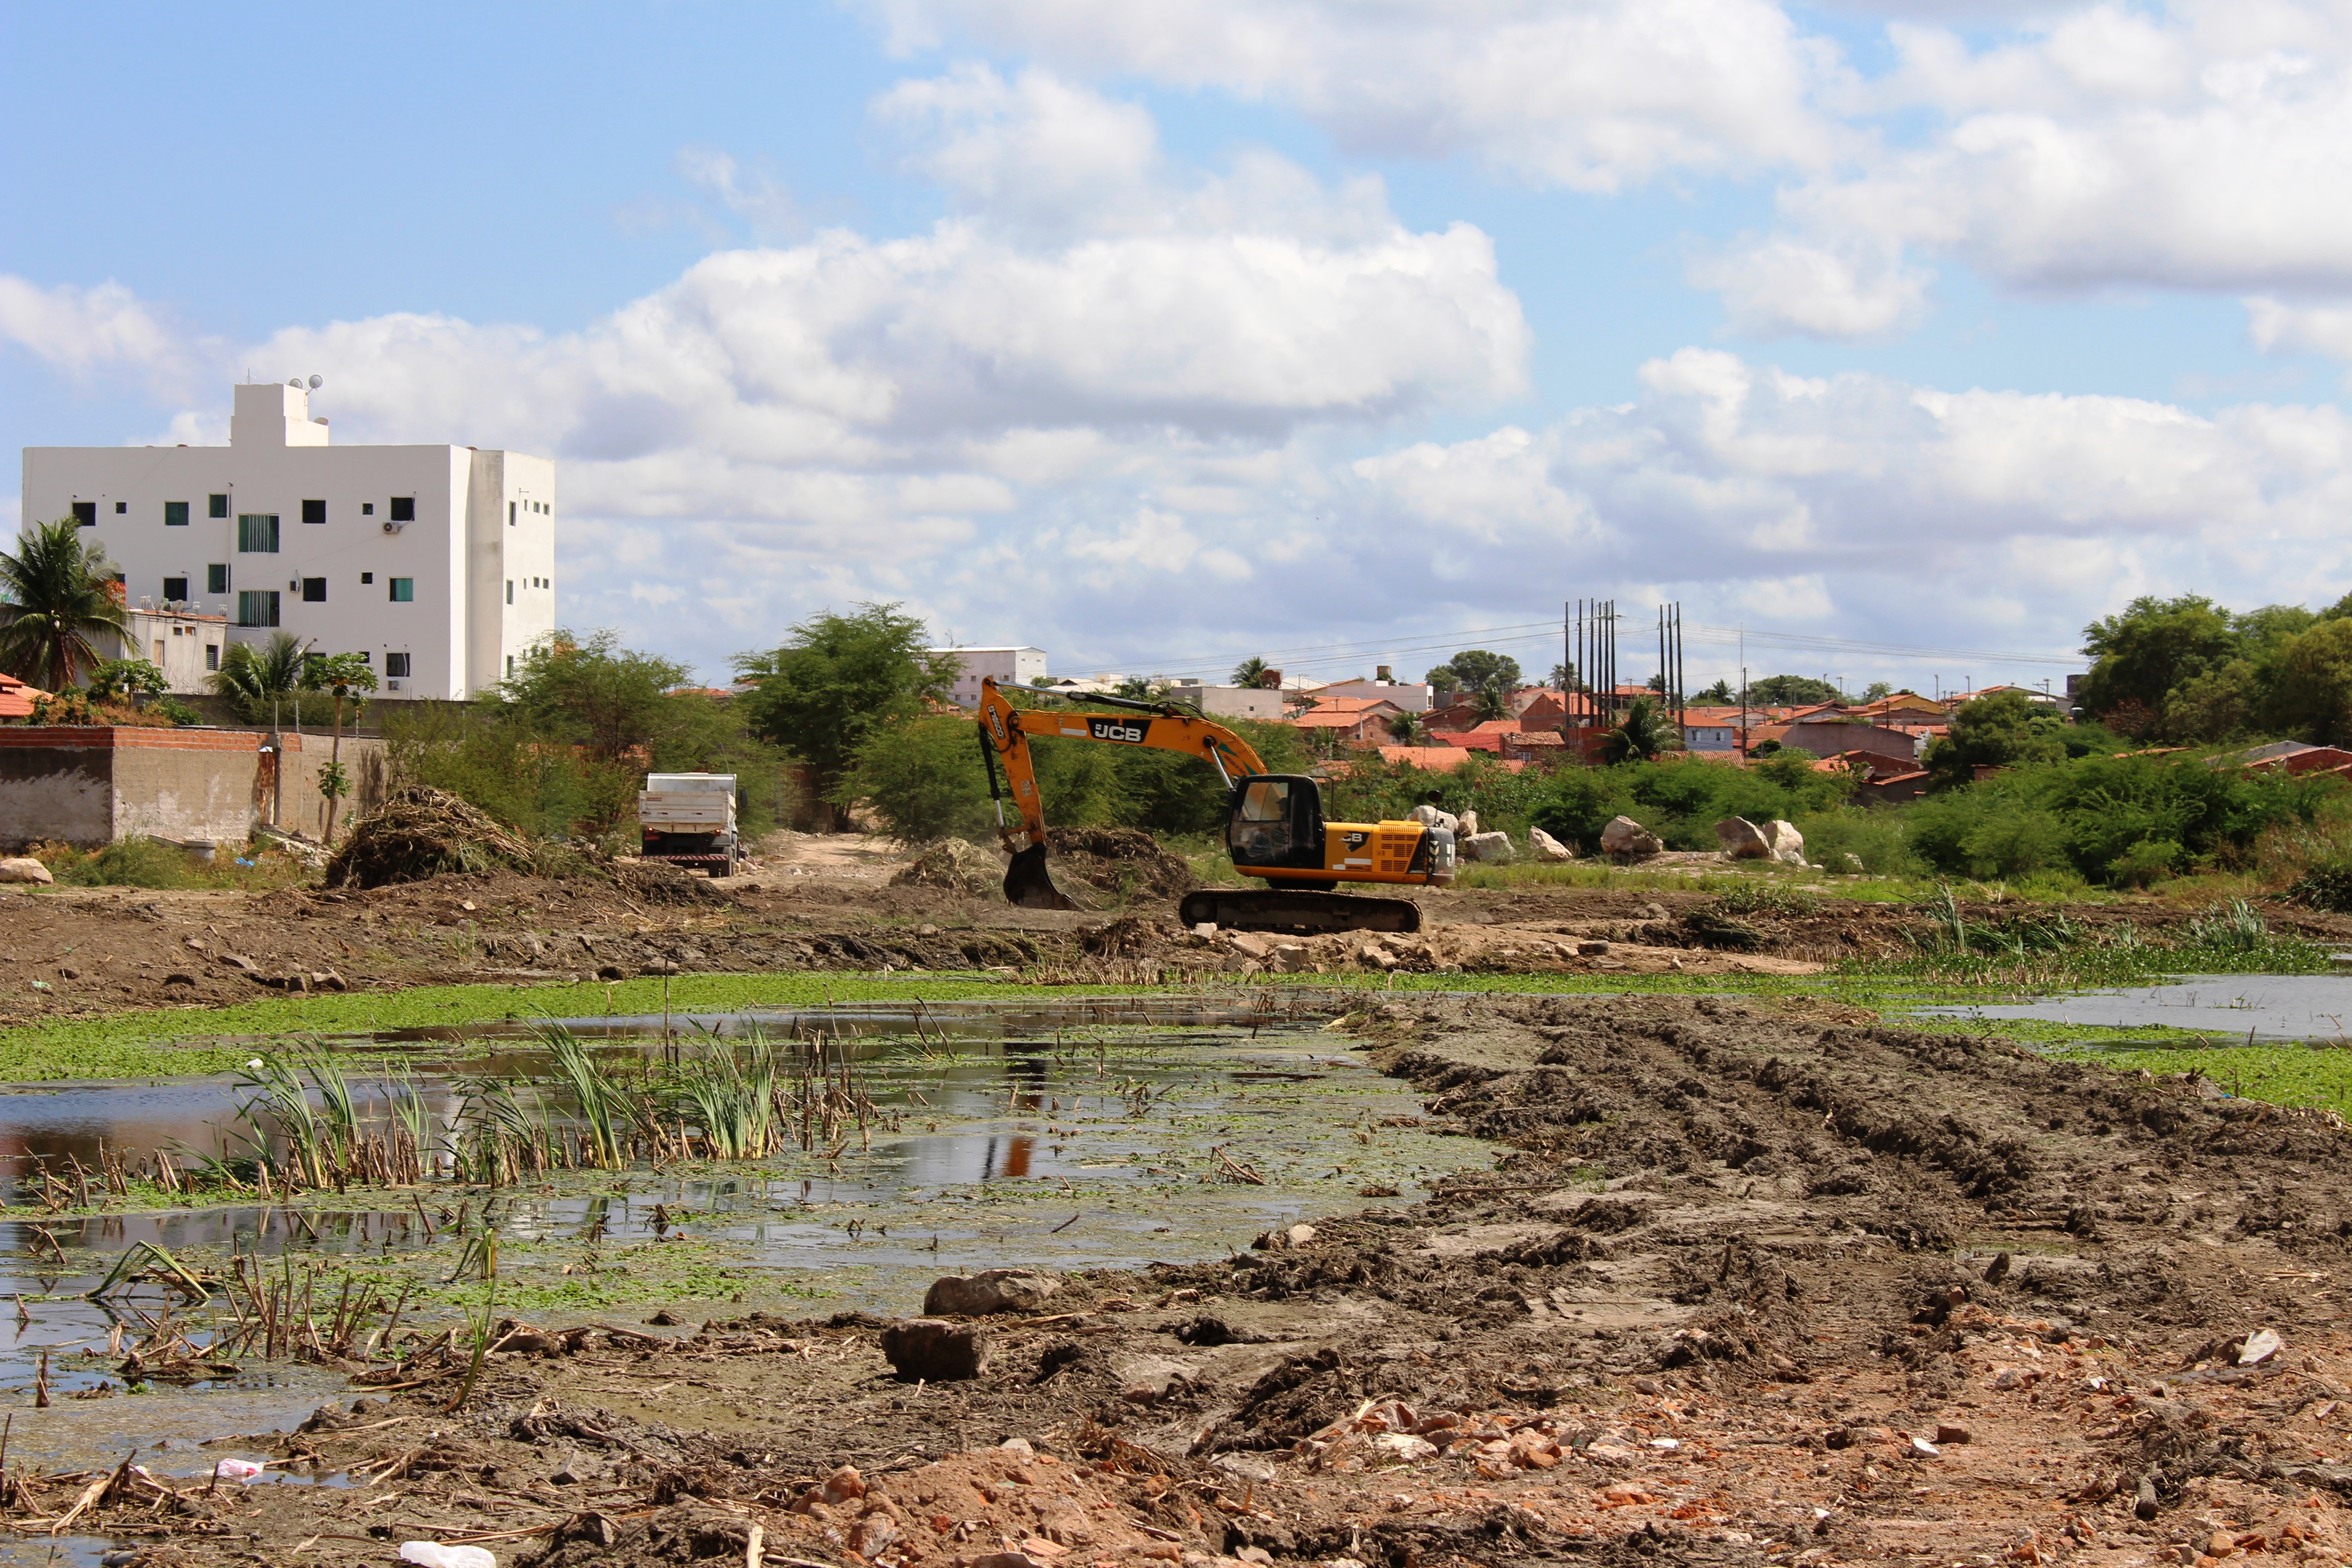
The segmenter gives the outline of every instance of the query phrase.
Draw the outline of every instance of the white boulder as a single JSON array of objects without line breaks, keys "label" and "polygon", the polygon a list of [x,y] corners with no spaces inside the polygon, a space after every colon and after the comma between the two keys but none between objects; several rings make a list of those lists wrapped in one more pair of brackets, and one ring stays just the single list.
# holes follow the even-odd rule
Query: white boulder
[{"label": "white boulder", "polygon": [[1460,814],[1458,820],[1458,835],[1465,839],[1479,836],[1481,832],[1479,817],[1475,810],[1472,809]]},{"label": "white boulder", "polygon": [[1770,856],[1769,844],[1763,831],[1746,819],[1734,817],[1714,824],[1714,831],[1725,853],[1732,858],[1762,858]]},{"label": "white boulder", "polygon": [[1653,856],[1664,851],[1663,840],[1630,817],[1620,816],[1613,818],[1604,828],[1601,837],[1601,846],[1604,853],[1623,859]]},{"label": "white boulder", "polygon": [[1791,824],[1784,820],[1775,819],[1762,826],[1760,832],[1765,840],[1769,858],[1784,863],[1801,867],[1806,865],[1803,837]]},{"label": "white boulder", "polygon": [[1459,836],[1459,822],[1455,816],[1430,805],[1424,804],[1413,807],[1409,815],[1412,820],[1427,827],[1442,827]]},{"label": "white boulder", "polygon": [[1486,863],[1508,863],[1516,858],[1515,849],[1507,833],[1497,831],[1466,836],[1460,840],[1460,851],[1464,858]]},{"label": "white boulder", "polygon": [[53,884],[54,879],[48,868],[38,860],[28,857],[0,858],[0,883],[14,883],[48,885]]},{"label": "white boulder", "polygon": [[1529,826],[1528,835],[1530,855],[1537,860],[1557,862],[1574,859],[1573,851],[1538,827]]}]

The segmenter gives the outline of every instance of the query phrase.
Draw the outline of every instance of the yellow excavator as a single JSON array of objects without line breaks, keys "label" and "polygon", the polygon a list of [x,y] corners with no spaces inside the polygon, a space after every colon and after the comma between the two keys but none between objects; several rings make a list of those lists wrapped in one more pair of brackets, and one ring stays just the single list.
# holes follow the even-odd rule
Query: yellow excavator
[{"label": "yellow excavator", "polygon": [[[1410,820],[1349,824],[1325,820],[1317,780],[1305,775],[1270,773],[1246,740],[1187,706],[1089,694],[1086,700],[1117,710],[1108,713],[1013,706],[992,679],[983,679],[978,728],[1001,837],[1012,858],[1003,885],[1009,902],[1027,908],[1076,908],[1055,887],[1045,867],[1048,836],[1028,742],[1034,736],[1170,750],[1201,757],[1214,768],[1229,792],[1225,845],[1237,869],[1274,884],[1266,889],[1203,889],[1186,896],[1179,910],[1182,923],[1235,930],[1301,932],[1356,931],[1413,931],[1421,928],[1421,910],[1409,900],[1352,896],[1331,890],[1343,882],[1443,887],[1454,878],[1456,847],[1450,830]],[[1017,826],[1006,822],[1000,764],[1019,819]]]}]

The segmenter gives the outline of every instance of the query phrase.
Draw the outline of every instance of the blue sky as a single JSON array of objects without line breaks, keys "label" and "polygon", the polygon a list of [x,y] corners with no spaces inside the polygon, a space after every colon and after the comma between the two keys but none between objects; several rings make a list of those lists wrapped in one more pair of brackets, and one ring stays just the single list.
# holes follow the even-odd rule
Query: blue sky
[{"label": "blue sky", "polygon": [[[224,438],[229,381],[320,372],[339,440],[449,439],[553,455],[565,499],[562,616],[719,669],[814,609],[893,598],[964,640],[1035,642],[1063,668],[1202,672],[1257,651],[1336,677],[1381,660],[1422,668],[1457,634],[1504,626],[1530,667],[1554,657],[1538,627],[1570,596],[1682,602],[1694,627],[1750,627],[1750,666],[1927,684],[2058,676],[2084,623],[2142,592],[2326,604],[2346,593],[2343,375],[2352,354],[2352,37],[2332,7],[2280,3],[2028,6],[1937,0],[1789,9],[1764,0],[1171,1],[1111,9],[1059,0],[875,0],[838,5],[168,9],[11,8],[0,74],[0,418],[19,446]],[[1702,629],[1693,672],[1727,672],[1732,646]]]}]

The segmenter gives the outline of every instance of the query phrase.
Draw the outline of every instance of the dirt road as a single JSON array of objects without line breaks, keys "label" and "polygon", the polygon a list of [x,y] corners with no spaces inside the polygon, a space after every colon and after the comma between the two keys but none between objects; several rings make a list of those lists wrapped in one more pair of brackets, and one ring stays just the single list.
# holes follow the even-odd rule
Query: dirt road
[{"label": "dirt road", "polygon": [[[420,1384],[322,1413],[278,1451],[299,1469],[349,1470],[353,1487],[257,1486],[173,1500],[133,1485],[114,1510],[177,1522],[139,1562],[384,1562],[394,1542],[485,1535],[500,1560],[583,1568],[705,1560],[939,1568],[1531,1562],[1577,1554],[1680,1563],[2200,1563],[2255,1552],[2325,1564],[2345,1560],[2352,1362],[2341,1297],[2352,1241],[2352,1145],[2336,1118],[2227,1099],[2208,1083],[2139,1079],[2041,1059],[2005,1045],[1704,999],[1498,997],[1388,1003],[1352,1020],[1358,1049],[1420,1088],[1431,1121],[1506,1142],[1516,1154],[1415,1205],[1382,1201],[1223,1262],[1068,1279],[1034,1313],[981,1323],[992,1354],[978,1378],[918,1384],[893,1377],[873,1318],[720,1322],[681,1332],[632,1323],[519,1325],[461,1412],[448,1412],[464,1362],[440,1353],[376,1381]],[[54,1485],[14,1511],[62,1509],[69,1489]]]}]

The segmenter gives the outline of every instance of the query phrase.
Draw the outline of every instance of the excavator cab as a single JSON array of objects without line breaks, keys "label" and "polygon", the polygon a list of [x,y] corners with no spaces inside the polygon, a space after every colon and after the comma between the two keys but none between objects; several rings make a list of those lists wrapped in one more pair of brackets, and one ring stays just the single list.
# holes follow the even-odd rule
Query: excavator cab
[{"label": "excavator cab", "polygon": [[1228,851],[1237,868],[1321,869],[1325,863],[1325,825],[1317,781],[1303,775],[1248,775],[1236,782],[1233,791],[1227,835]]}]

